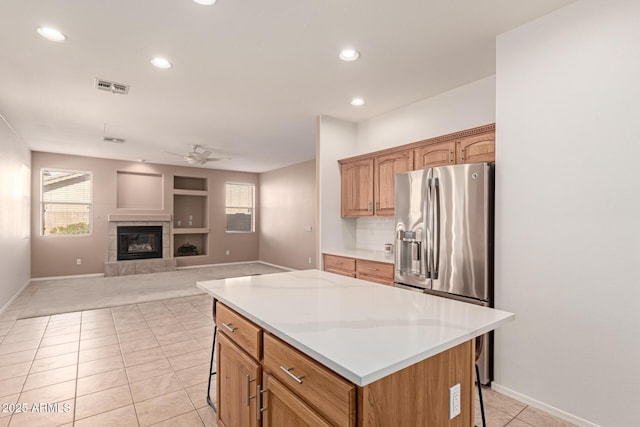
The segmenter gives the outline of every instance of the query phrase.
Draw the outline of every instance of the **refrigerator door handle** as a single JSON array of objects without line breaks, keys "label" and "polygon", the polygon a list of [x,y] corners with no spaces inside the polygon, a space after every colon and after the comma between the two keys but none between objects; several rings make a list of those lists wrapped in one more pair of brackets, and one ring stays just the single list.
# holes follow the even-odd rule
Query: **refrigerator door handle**
[{"label": "refrigerator door handle", "polygon": [[432,221],[433,225],[432,236],[433,243],[432,243],[433,271],[432,279],[438,279],[438,273],[440,261],[440,197],[439,178],[434,178],[433,186],[432,209]]},{"label": "refrigerator door handle", "polygon": [[426,274],[426,278],[431,278],[433,269],[432,260],[432,254],[433,250],[432,243],[433,230],[432,215],[432,194],[431,192],[432,180],[428,178],[426,185],[426,207],[425,211],[426,227],[426,245],[425,252]]}]

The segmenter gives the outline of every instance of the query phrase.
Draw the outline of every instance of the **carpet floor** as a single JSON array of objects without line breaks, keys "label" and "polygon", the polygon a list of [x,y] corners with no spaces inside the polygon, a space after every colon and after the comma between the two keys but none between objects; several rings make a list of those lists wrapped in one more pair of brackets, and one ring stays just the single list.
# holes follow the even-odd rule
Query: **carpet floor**
[{"label": "carpet floor", "polygon": [[132,304],[203,294],[203,292],[195,286],[198,281],[219,279],[242,276],[282,272],[286,270],[257,262],[234,264],[179,270],[171,272],[155,273],[129,276],[56,279],[40,281],[31,281],[7,309],[2,317],[13,317],[20,319]]}]

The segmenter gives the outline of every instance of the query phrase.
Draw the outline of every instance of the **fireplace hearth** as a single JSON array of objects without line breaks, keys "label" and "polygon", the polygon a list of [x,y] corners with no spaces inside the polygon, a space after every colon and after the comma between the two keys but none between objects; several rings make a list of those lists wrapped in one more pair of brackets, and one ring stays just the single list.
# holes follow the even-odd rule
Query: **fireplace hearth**
[{"label": "fireplace hearth", "polygon": [[163,230],[162,226],[117,226],[117,260],[137,260],[144,259],[163,258],[163,245],[162,240]]}]

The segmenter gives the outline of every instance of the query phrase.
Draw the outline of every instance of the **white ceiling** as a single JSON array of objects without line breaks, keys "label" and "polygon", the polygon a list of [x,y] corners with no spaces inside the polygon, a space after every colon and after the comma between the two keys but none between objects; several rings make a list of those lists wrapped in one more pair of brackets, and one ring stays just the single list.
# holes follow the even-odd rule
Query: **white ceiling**
[{"label": "white ceiling", "polygon": [[[128,160],[145,159],[153,163],[186,164],[160,150],[187,153],[195,143],[233,159],[210,163],[205,167],[256,172],[268,171],[315,157],[316,117],[323,114],[357,122],[495,73],[495,36],[567,4],[574,0],[239,0],[219,0],[214,6],[204,7],[187,0],[1,0],[0,11],[0,113],[31,150]],[[94,88],[94,77],[131,85],[129,95],[112,94]],[[63,44],[47,41],[35,32],[38,26],[54,26],[69,37]],[[338,52],[348,46],[360,50],[361,59],[351,63],[339,61]],[[175,66],[169,70],[156,69],[148,63],[153,56],[166,56]],[[126,138],[125,144],[103,142],[105,122],[107,136]],[[363,97],[367,104],[356,108],[348,104],[355,95]]]}]

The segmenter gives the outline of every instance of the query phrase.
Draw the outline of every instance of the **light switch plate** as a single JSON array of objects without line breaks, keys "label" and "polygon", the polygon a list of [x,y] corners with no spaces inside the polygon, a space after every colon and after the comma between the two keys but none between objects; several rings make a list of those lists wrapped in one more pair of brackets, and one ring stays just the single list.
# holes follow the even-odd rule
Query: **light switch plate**
[{"label": "light switch plate", "polygon": [[449,388],[449,419],[453,419],[455,417],[460,414],[461,410],[460,384],[459,383]]}]

